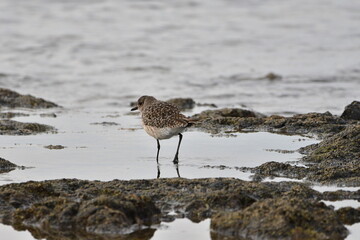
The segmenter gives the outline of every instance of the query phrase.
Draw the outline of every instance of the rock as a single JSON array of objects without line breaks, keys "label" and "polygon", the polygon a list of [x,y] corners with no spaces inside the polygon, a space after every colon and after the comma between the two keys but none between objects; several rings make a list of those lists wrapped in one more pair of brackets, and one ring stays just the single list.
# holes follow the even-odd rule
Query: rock
[{"label": "rock", "polygon": [[354,209],[356,208],[349,207],[345,207],[337,210],[336,209],[336,213],[338,217],[343,224],[350,225],[360,222],[360,208]]},{"label": "rock", "polygon": [[22,95],[18,93],[8,89],[2,88],[0,88],[0,106],[12,108],[18,107],[27,108],[48,108],[59,107],[57,104],[47,101],[41,98],[37,98],[30,95]]},{"label": "rock", "polygon": [[253,112],[252,111],[238,108],[222,108],[224,109],[208,110],[204,111],[199,114],[198,114],[193,117],[200,119],[204,119],[223,118],[233,117],[237,118],[241,118],[258,117],[257,113]]},{"label": "rock", "polygon": [[265,131],[289,134],[298,134],[317,135],[317,137],[322,138],[333,135],[345,129],[348,124],[347,120],[334,116],[330,112],[322,113],[318,113],[298,114],[291,117],[286,117],[275,115],[265,117],[264,115],[246,110],[238,109],[219,109],[215,110],[208,110],[198,114],[196,114],[192,117],[202,120],[197,126],[202,128],[212,133],[218,133],[222,131],[228,131],[229,129],[232,131]]},{"label": "rock", "polygon": [[358,101],[353,101],[350,105],[346,106],[344,111],[341,116],[341,118],[346,119],[356,120],[360,120],[360,102]]},{"label": "rock", "polygon": [[30,116],[29,114],[14,112],[0,112],[0,118],[11,119],[9,118],[19,117],[26,116]]},{"label": "rock", "polygon": [[227,211],[235,211],[247,208],[262,199],[277,198],[283,195],[287,196],[316,199],[321,195],[303,184],[291,182],[273,183],[262,183],[248,182],[237,179],[224,178],[212,179],[164,179],[121,181],[117,180],[107,182],[67,179],[4,185],[0,187],[0,221],[6,224],[10,224],[24,230],[28,229],[39,236],[59,236],[59,239],[68,239],[64,236],[76,236],[92,234],[97,235],[87,239],[95,239],[108,234],[123,236],[139,229],[159,222],[159,219],[171,219],[171,212],[181,213],[196,222],[210,217],[220,212]]},{"label": "rock", "polygon": [[27,123],[19,122],[11,120],[0,120],[0,135],[27,135],[40,133],[52,131],[56,130],[52,127],[47,125],[35,123]]},{"label": "rock", "polygon": [[[19,229],[27,229],[43,236],[60,236],[56,239],[67,239],[66,236],[71,235],[77,235],[81,233],[96,235],[127,235],[150,225],[159,223],[159,210],[154,204],[152,200],[148,197],[120,191],[115,188],[97,188],[91,183],[86,181],[72,180],[62,180],[62,181],[29,182],[21,185],[15,184],[9,186],[11,188],[1,187],[0,194],[0,199],[2,222],[6,224],[11,224],[15,226]],[[6,206],[2,203],[6,201]]]},{"label": "rock", "polygon": [[90,124],[95,125],[110,126],[116,126],[121,124],[114,122],[95,122]]},{"label": "rock", "polygon": [[0,157],[0,174],[3,173],[9,172],[16,169],[18,166],[15,164],[14,164],[7,160]]},{"label": "rock", "polygon": [[[20,230],[29,230],[35,236],[60,240],[67,239],[107,239],[107,235],[117,239],[127,238],[131,239],[139,234],[150,238],[155,230],[150,231],[149,226],[164,221],[171,221],[178,217],[186,217],[197,223],[207,218],[212,218],[213,229],[219,234],[247,231],[255,231],[264,226],[264,231],[258,233],[268,237],[298,236],[313,237],[320,240],[324,236],[330,239],[340,239],[346,235],[346,230],[338,220],[335,211],[318,201],[324,198],[322,194],[313,190],[305,184],[293,182],[248,182],[237,179],[226,178],[188,179],[177,178],[171,179],[136,180],[126,181],[115,180],[107,182],[66,179],[4,185],[0,187],[0,222],[11,225]],[[336,198],[358,198],[358,193],[339,193]],[[238,231],[236,227],[240,218],[254,225],[245,225]],[[269,231],[272,226],[277,231]],[[178,213],[174,218],[173,212]],[[245,217],[252,215],[251,219]]]},{"label": "rock", "polygon": [[202,107],[206,107],[217,108],[218,106],[216,104],[212,103],[197,103],[196,106]]},{"label": "rock", "polygon": [[61,145],[48,145],[43,147],[51,150],[54,149],[58,149],[56,150],[60,149],[64,149],[65,147]]},{"label": "rock", "polygon": [[307,172],[307,168],[303,167],[293,166],[289,164],[285,163],[274,162],[272,161],[273,162],[268,162],[254,168],[241,168],[238,170],[246,171],[250,171],[255,174],[255,178],[264,179],[262,178],[269,177],[284,177],[296,179],[302,179],[306,176]]},{"label": "rock", "polygon": [[326,139],[320,143],[307,147],[307,151],[311,153],[306,157],[303,159],[310,162],[320,162],[328,160],[339,160],[343,163],[355,161],[360,165],[360,123],[355,125],[350,125],[343,131],[331,137]]},{"label": "rock", "polygon": [[345,239],[348,233],[347,229],[343,225],[339,220],[334,210],[321,202],[311,200],[295,198],[282,197],[277,199],[269,199],[256,202],[243,210],[232,212],[220,213],[211,218],[211,228],[215,236],[218,235],[228,237],[251,239],[315,239],[319,240],[324,239]]},{"label": "rock", "polygon": [[181,110],[185,110],[194,108],[195,104],[195,101],[191,98],[175,98],[167,100],[167,102],[173,104],[179,108]]},{"label": "rock", "polygon": [[282,76],[274,73],[272,72],[268,73],[267,75],[265,75],[264,79],[273,80],[281,80],[282,78]]},{"label": "rock", "polygon": [[323,192],[322,197],[323,200],[336,201],[340,200],[353,199],[359,201],[360,199],[360,189],[356,191],[346,191],[342,190],[332,191],[327,191]]},{"label": "rock", "polygon": [[39,115],[41,116],[39,117],[48,117],[55,118],[58,116],[54,113],[43,113]]}]

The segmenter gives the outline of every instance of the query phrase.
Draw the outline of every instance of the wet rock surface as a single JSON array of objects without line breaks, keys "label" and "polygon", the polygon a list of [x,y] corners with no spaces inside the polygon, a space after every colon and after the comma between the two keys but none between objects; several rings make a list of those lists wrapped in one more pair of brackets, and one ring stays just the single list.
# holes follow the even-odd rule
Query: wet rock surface
[{"label": "wet rock surface", "polygon": [[347,225],[351,225],[355,223],[360,222],[360,208],[354,209],[356,208],[349,207],[345,207],[337,210],[336,213],[340,221]]},{"label": "wet rock surface", "polygon": [[[238,179],[219,178],[215,179],[186,179],[178,178],[173,179],[138,180],[124,181],[117,180],[106,182],[69,179],[22,183],[0,186],[0,217],[2,223],[9,224],[20,230],[27,229],[35,236],[51,239],[90,239],[109,239],[106,237],[129,237],[129,234],[144,234],[148,237],[138,239],[148,239],[155,230],[151,226],[162,221],[172,221],[174,217],[171,212],[177,213],[177,217],[186,217],[195,222],[208,218],[212,218],[212,228],[218,235],[231,235],[235,232],[244,231],[251,233],[257,231],[264,237],[289,236],[299,236],[326,236],[332,239],[344,239],[347,232],[335,211],[320,202],[324,195],[313,190],[305,184],[290,182],[268,182],[264,183],[243,181]],[[248,221],[242,228],[238,227],[241,219]],[[271,221],[272,216],[276,217],[277,221]],[[254,215],[252,219],[248,219],[248,215]],[[264,218],[266,222],[261,222],[259,218]],[[145,230],[151,231],[146,233],[138,230]]]},{"label": "wet rock surface", "polygon": [[217,110],[211,110],[205,111],[199,114],[196,114],[192,117],[202,120],[196,126],[212,133],[218,133],[225,130],[242,131],[266,131],[287,134],[315,135],[321,138],[327,137],[344,130],[349,123],[347,120],[335,116],[328,112],[324,113],[318,113],[298,114],[291,117],[287,117],[275,115],[265,117],[261,114],[247,110],[237,109],[221,109]]},{"label": "wet rock surface", "polygon": [[0,157],[0,174],[3,173],[9,172],[16,169],[18,166],[16,164],[12,163],[9,161],[5,159]]},{"label": "wet rock surface", "polygon": [[218,235],[248,239],[335,239],[343,239],[347,236],[348,232],[339,219],[334,211],[323,203],[314,200],[294,198],[283,197],[276,199],[269,199],[262,201],[258,201],[242,211],[237,211],[229,213],[221,213],[213,217],[211,223],[211,229],[216,233],[213,235]]},{"label": "wet rock surface", "polygon": [[[30,115],[26,113],[16,112],[0,112],[0,130],[0,135],[27,135],[48,132],[55,132],[55,129],[52,127],[47,125],[35,123],[26,123],[10,120],[8,120],[12,118],[21,116],[25,117]],[[47,108],[60,107],[54,103],[47,101],[43,99],[34,97],[30,95],[22,95],[14,91],[8,89],[0,88],[0,111],[1,107],[14,108]]]},{"label": "wet rock surface", "polygon": [[26,135],[42,133],[47,132],[55,132],[55,130],[52,126],[36,123],[26,123],[10,120],[0,120],[0,135]]},{"label": "wet rock surface", "polygon": [[14,91],[8,89],[2,88],[0,88],[0,106],[5,107],[14,108],[18,107],[25,108],[48,108],[59,107],[58,105],[52,102],[47,101],[41,98],[37,98],[30,95],[22,95]]},{"label": "wet rock surface", "polygon": [[97,122],[91,123],[91,125],[95,125],[110,126],[116,126],[121,124],[114,122],[107,122],[103,121],[105,122]]},{"label": "wet rock surface", "polygon": [[341,118],[348,119],[356,120],[360,120],[360,102],[358,101],[353,101],[350,105],[346,106],[344,111],[341,116]]},{"label": "wet rock surface", "polygon": [[48,145],[43,147],[51,150],[55,150],[53,149],[58,150],[63,149],[67,147],[60,145]]},{"label": "wet rock surface", "polygon": [[15,112],[0,112],[0,118],[6,119],[10,119],[16,117],[26,117],[31,115],[23,113]]},{"label": "wet rock surface", "polygon": [[360,124],[355,125],[350,125],[343,131],[322,141],[321,143],[302,148],[301,151],[309,154],[303,158],[303,161],[309,163],[309,165],[313,164],[312,169],[313,174],[308,179],[324,183],[328,183],[351,186],[360,186]]},{"label": "wet rock surface", "polygon": [[173,104],[179,108],[180,110],[184,110],[191,109],[195,107],[195,101],[191,98],[175,98],[167,100],[167,102]]}]

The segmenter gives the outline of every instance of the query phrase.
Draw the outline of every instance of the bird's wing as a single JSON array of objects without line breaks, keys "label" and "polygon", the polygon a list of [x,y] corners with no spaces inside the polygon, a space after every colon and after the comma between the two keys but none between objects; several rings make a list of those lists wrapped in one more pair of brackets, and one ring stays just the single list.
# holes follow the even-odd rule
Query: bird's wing
[{"label": "bird's wing", "polygon": [[153,104],[150,105],[143,111],[142,116],[143,123],[146,125],[160,128],[167,127],[186,127],[188,124],[184,115],[181,114],[179,109],[174,105],[166,102],[158,101]]}]

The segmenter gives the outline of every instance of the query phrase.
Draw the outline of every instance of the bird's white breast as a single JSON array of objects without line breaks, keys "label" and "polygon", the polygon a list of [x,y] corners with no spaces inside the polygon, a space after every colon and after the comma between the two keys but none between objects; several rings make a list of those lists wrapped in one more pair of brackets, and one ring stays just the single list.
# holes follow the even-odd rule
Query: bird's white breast
[{"label": "bird's white breast", "polygon": [[156,139],[162,140],[163,139],[168,139],[184,131],[185,128],[181,127],[177,128],[163,127],[165,128],[159,128],[151,126],[148,126],[143,124],[143,127],[144,129],[148,134]]}]

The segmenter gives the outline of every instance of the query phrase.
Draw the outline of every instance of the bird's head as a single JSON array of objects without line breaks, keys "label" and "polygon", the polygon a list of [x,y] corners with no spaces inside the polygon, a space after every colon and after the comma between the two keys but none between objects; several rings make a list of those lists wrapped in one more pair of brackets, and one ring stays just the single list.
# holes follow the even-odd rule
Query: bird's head
[{"label": "bird's head", "polygon": [[144,108],[150,105],[155,101],[156,101],[156,98],[155,98],[151,96],[148,96],[144,95],[146,96],[141,96],[138,100],[136,106],[131,109],[131,111],[140,110],[138,111],[142,112]]}]

